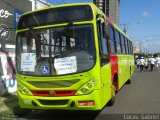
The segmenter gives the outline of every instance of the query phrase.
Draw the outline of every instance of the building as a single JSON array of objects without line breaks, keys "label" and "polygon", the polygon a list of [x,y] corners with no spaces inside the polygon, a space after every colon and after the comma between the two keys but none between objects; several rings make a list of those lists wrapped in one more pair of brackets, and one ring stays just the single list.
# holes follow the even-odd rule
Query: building
[{"label": "building", "polygon": [[[31,10],[32,8],[32,4],[30,1],[26,0],[0,0],[0,39],[1,47],[3,46],[4,48],[8,46],[12,46],[12,49],[14,52],[15,48],[15,31],[20,15],[21,15],[26,12]],[[0,95],[2,95],[9,92],[10,93],[16,91],[17,85],[17,83],[15,77],[15,53],[10,51],[8,52],[0,52]]]},{"label": "building", "polygon": [[120,7],[120,0],[106,0],[109,1],[109,17],[118,25],[119,25],[119,21]]},{"label": "building", "polygon": [[119,21],[120,7],[120,0],[93,0],[93,1],[105,14],[113,20],[115,24],[119,25]]},{"label": "building", "polygon": [[50,5],[50,4],[46,2],[43,0],[44,1],[36,0],[0,0],[0,39],[5,41],[6,44],[15,44],[15,31],[17,24],[18,21],[21,14],[22,14],[29,11],[46,7]]},{"label": "building", "polygon": [[32,2],[32,10],[35,10],[47,7],[51,5],[53,4],[51,4],[46,0],[30,0],[28,1]]},{"label": "building", "polygon": [[0,34],[1,32],[0,36],[1,40],[4,40],[6,44],[15,44],[15,31],[18,20],[21,14],[23,14],[23,13],[31,10],[31,2],[27,0],[0,0]]},{"label": "building", "polygon": [[17,82],[15,78],[15,40],[16,40],[15,38],[16,32],[15,32],[18,21],[20,17],[23,13],[37,9],[43,8],[48,6],[49,4],[43,1],[37,0],[0,0],[0,50],[2,50],[1,47],[6,47],[5,52],[1,51],[0,52],[0,96],[5,94],[9,92],[10,93],[15,92],[17,89]]},{"label": "building", "polygon": [[133,46],[133,53],[140,53],[140,51],[139,47],[135,46]]}]

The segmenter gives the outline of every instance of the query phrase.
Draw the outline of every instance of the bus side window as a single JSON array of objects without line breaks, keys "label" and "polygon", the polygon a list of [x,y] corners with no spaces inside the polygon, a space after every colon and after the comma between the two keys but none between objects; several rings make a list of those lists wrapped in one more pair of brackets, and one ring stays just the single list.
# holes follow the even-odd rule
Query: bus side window
[{"label": "bus side window", "polygon": [[126,38],[127,50],[128,55],[129,53],[129,48],[128,39]]},{"label": "bus side window", "polygon": [[100,53],[101,66],[102,66],[108,63],[109,61],[109,54],[108,49],[109,51],[108,47],[108,43],[107,39],[108,41],[105,28],[105,23],[103,23],[97,22],[98,28],[99,41]]},{"label": "bus side window", "polygon": [[123,35],[124,41],[125,54],[127,54],[127,50],[126,41],[125,37]]},{"label": "bus side window", "polygon": [[108,31],[109,26],[108,28],[109,24],[102,23],[104,24],[102,24],[103,26],[103,33],[102,31],[103,35],[103,36],[101,40],[102,52],[101,61],[102,65],[108,63],[109,61],[109,48],[108,45],[109,47],[108,43],[109,37],[108,33],[109,29]]},{"label": "bus side window", "polygon": [[125,46],[124,36],[122,34],[120,35],[121,37],[121,42],[123,54],[125,54],[126,53]]},{"label": "bus side window", "polygon": [[119,32],[116,30],[115,31],[115,37],[117,50],[117,53],[120,54],[122,53],[121,48],[121,44]]},{"label": "bus side window", "polygon": [[124,37],[125,48],[126,52],[124,53],[128,54],[128,50],[127,39]]},{"label": "bus side window", "polygon": [[130,42],[131,48],[131,54],[133,54],[133,46],[132,42]]},{"label": "bus side window", "polygon": [[110,32],[109,36],[110,35],[109,39],[110,37],[109,42],[110,40],[110,49],[111,53],[115,54],[116,52],[116,43],[114,37],[114,30],[111,26],[110,29],[109,34]]},{"label": "bus side window", "polygon": [[131,55],[133,51],[132,50],[132,42],[131,41],[129,42],[130,46],[130,53]]}]

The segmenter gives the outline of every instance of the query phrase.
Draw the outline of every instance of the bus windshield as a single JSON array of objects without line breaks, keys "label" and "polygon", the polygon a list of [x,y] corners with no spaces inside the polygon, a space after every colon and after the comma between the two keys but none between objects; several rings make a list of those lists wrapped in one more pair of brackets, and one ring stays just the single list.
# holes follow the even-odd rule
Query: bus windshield
[{"label": "bus windshield", "polygon": [[18,72],[25,75],[40,76],[52,76],[68,74],[77,73],[86,71],[90,69],[94,66],[95,62],[95,48],[94,44],[93,27],[90,23],[89,25],[75,25],[60,27],[47,28],[45,29],[29,30],[17,33],[17,57],[17,64],[16,62]]}]

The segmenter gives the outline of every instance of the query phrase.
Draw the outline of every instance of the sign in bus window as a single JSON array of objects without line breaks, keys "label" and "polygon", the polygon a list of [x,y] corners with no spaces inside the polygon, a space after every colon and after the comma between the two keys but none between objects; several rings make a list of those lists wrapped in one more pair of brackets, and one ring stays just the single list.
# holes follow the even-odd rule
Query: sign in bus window
[{"label": "sign in bus window", "polygon": [[59,74],[64,74],[73,73],[77,71],[77,63],[76,56],[72,56],[70,57],[58,58],[54,60],[54,66],[56,70],[56,74],[61,75]]},{"label": "sign in bus window", "polygon": [[36,61],[36,57],[35,53],[22,53],[21,56],[21,71],[34,72],[35,70]]}]

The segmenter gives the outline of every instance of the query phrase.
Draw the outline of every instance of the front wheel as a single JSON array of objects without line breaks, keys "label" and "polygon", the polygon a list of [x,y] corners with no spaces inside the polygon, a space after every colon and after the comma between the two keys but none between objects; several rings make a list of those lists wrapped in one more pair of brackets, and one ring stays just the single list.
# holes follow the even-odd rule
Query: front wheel
[{"label": "front wheel", "polygon": [[112,94],[111,92],[112,96],[109,102],[108,101],[108,106],[113,106],[115,102],[116,89],[115,85],[112,85],[112,91],[111,89]]}]

